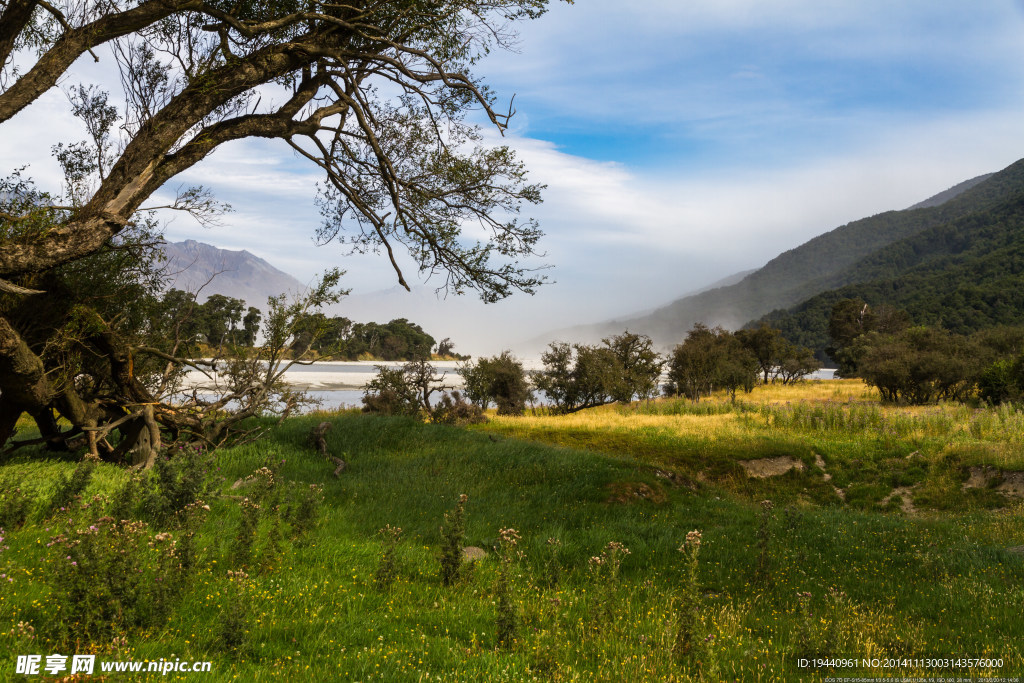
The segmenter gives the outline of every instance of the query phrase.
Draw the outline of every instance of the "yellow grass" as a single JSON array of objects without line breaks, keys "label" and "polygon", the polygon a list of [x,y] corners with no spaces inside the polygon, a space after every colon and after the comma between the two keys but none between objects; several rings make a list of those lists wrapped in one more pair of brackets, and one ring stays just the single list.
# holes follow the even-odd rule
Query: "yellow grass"
[{"label": "yellow grass", "polygon": [[549,426],[572,431],[663,430],[679,435],[694,435],[707,436],[738,428],[736,414],[707,415],[652,415],[620,413],[611,405],[566,415],[558,416],[525,416],[521,417],[495,416],[491,419],[500,424],[509,426],[511,434],[526,433]]},{"label": "yellow grass", "polygon": [[[867,402],[879,402],[878,391],[868,386],[860,379],[845,379],[843,380],[813,380],[787,385],[777,383],[757,386],[749,394],[737,393],[737,399],[749,403],[764,403],[775,404],[802,401]],[[722,402],[730,400],[723,391],[713,396],[710,400]]]}]

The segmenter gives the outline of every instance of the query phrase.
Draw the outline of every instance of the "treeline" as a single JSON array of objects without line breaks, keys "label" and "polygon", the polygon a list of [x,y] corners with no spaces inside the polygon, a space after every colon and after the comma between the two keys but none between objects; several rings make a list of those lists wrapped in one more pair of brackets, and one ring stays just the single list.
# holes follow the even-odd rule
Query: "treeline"
[{"label": "treeline", "polygon": [[[438,342],[418,325],[402,318],[385,323],[357,323],[341,316],[330,317],[318,312],[303,314],[296,326],[294,349],[298,352],[313,352],[315,358],[352,361],[363,359],[379,359],[389,361],[429,359],[434,355],[457,360],[469,358],[456,353],[454,344],[448,337]],[[218,294],[212,295],[203,303],[197,303],[194,294],[171,288],[154,306],[154,322],[164,320],[163,328],[174,327],[174,338],[184,340],[186,355],[201,355],[226,345],[248,347],[255,345],[262,317],[260,309],[246,305],[246,301]]]},{"label": "treeline", "polygon": [[404,318],[395,319],[385,324],[375,322],[357,323],[340,316],[328,317],[320,313],[309,315],[304,333],[308,338],[309,348],[317,353],[320,358],[351,361],[369,358],[390,361],[415,360],[429,360],[432,355],[458,360],[469,358],[455,352],[455,345],[448,337],[438,342],[419,325]]},{"label": "treeline", "polygon": [[[463,392],[456,392],[424,361],[409,363],[399,370],[378,366],[378,376],[365,387],[363,411],[384,414],[422,416],[436,421],[461,423],[482,420],[483,411],[494,405],[500,415],[521,415],[535,399],[535,391],[543,392],[552,411],[565,414],[610,403],[650,399],[660,394],[684,396],[696,402],[716,390],[727,390],[734,400],[739,388],[749,392],[760,382],[796,382],[822,367],[809,349],[790,344],[777,329],[765,327],[733,333],[720,327],[711,328],[698,323],[666,358],[657,353],[649,336],[627,332],[604,339],[597,345],[551,343],[541,358],[543,369],[530,372],[509,352],[465,362],[456,369],[463,381]],[[667,369],[668,382],[662,387],[659,380]],[[436,405],[430,398],[437,391],[442,397]]]},{"label": "treeline", "polygon": [[961,402],[979,400],[994,404],[1024,401],[1024,327],[1001,326],[984,329],[967,335],[936,327],[913,325],[908,312],[889,306],[870,306],[860,299],[843,299],[833,306],[828,323],[831,344],[826,351],[838,362],[840,374],[844,377],[860,377],[879,390],[883,400],[911,404],[925,404],[943,400]]},{"label": "treeline", "polygon": [[258,308],[249,306],[242,300],[218,294],[211,295],[204,303],[197,303],[194,294],[171,288],[155,306],[154,317],[162,319],[164,323],[154,326],[170,333],[173,327],[173,337],[184,341],[186,355],[200,354],[200,343],[216,348],[226,345],[243,346],[254,346],[262,318],[262,313]]}]

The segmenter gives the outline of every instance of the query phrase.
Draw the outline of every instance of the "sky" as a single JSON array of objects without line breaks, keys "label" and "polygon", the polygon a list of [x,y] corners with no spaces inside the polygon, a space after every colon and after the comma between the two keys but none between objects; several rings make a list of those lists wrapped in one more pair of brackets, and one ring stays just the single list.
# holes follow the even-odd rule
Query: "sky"
[{"label": "sky", "polygon": [[[807,0],[578,0],[572,5],[556,1],[545,17],[520,25],[514,51],[495,51],[476,66],[506,108],[513,94],[516,114],[504,138],[487,128],[486,140],[512,146],[530,169],[532,181],[547,184],[543,204],[530,211],[546,233],[540,245],[551,281],[536,293],[485,306],[469,296],[438,299],[432,281],[418,281],[411,295],[400,290],[383,255],[348,256],[337,245],[313,246],[318,217],[313,201],[318,174],[281,142],[241,141],[220,149],[173,184],[205,184],[236,209],[218,227],[204,228],[183,217],[172,218],[164,231],[169,240],[195,239],[229,249],[246,249],[306,282],[330,265],[342,267],[351,293],[339,311],[361,321],[408,317],[437,338],[452,337],[458,351],[493,353],[550,330],[612,318],[655,307],[733,273],[759,267],[779,253],[852,220],[911,205],[968,178],[999,170],[1024,156],[1024,0],[947,1]],[[28,163],[42,185],[57,178],[50,145],[84,138],[80,124],[68,115],[65,96],[55,89],[0,130],[0,173]],[[66,83],[98,77],[113,60],[101,52],[101,65],[82,59]]]}]

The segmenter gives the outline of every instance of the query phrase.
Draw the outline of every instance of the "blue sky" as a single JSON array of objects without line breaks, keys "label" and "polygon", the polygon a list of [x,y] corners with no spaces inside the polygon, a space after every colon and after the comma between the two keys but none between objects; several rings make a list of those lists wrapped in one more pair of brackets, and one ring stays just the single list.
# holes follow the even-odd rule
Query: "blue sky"
[{"label": "blue sky", "polygon": [[516,92],[518,109],[526,114],[521,134],[556,142],[565,153],[640,167],[714,168],[739,164],[784,164],[865,144],[875,127],[913,125],[914,121],[1021,104],[1024,13],[1020,2],[661,2],[627,3],[585,0],[573,6],[556,5],[547,17],[523,30],[519,57],[496,54],[490,79],[500,93]]},{"label": "blue sky", "polygon": [[[248,250],[305,280],[332,264],[346,268],[352,293],[343,310],[360,320],[403,316],[420,322],[437,337],[452,336],[466,351],[490,352],[543,331],[647,309],[734,272],[760,266],[776,254],[846,222],[887,210],[904,208],[965,179],[1002,168],[1024,156],[1024,0],[947,1],[811,0],[579,0],[572,6],[557,1],[543,18],[520,26],[516,52],[494,51],[477,66],[505,107],[514,93],[517,116],[504,140],[488,130],[487,139],[515,147],[537,181],[548,184],[544,204],[534,211],[547,235],[542,243],[554,282],[537,293],[486,307],[468,298],[437,301],[428,282],[412,295],[399,292],[383,257],[345,256],[336,246],[311,246],[318,217],[312,202],[317,174],[281,144],[246,140],[220,150],[180,179],[209,185],[236,208],[220,228],[204,229],[179,216],[167,226],[169,240],[196,239],[227,248]],[[45,181],[56,178],[49,145],[83,138],[79,124],[67,115],[65,97],[55,90],[5,127],[0,145],[0,167],[13,168],[31,159],[33,173]],[[110,57],[98,66],[82,59],[68,83],[107,77]],[[53,139],[41,139],[39,130],[57,131]]]}]

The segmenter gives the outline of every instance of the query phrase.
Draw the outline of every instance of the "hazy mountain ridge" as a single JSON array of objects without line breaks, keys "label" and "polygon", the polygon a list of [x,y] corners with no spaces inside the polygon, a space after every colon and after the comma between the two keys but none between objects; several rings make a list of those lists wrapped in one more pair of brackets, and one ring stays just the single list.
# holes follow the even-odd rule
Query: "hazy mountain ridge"
[{"label": "hazy mountain ridge", "polygon": [[652,336],[662,346],[678,343],[695,323],[720,324],[729,328],[738,328],[773,311],[794,306],[821,292],[853,284],[861,274],[854,266],[880,249],[923,232],[996,207],[1018,193],[1024,185],[1024,161],[1019,161],[1002,171],[965,181],[906,210],[886,212],[852,222],[816,237],[800,246],[782,253],[737,283],[679,299],[651,313],[588,327],[593,336],[612,334],[626,328]]},{"label": "hazy mountain ridge", "polygon": [[992,177],[995,173],[989,173],[971,179],[958,184],[908,208],[910,209],[931,208],[939,206],[978,184]]},{"label": "hazy mountain ridge", "polygon": [[243,300],[249,305],[265,309],[268,297],[283,294],[293,294],[305,291],[306,286],[292,276],[276,268],[268,262],[245,250],[238,251],[222,249],[192,239],[177,243],[170,242],[162,245],[166,261],[163,268],[169,277],[167,287],[198,293],[198,301],[204,301],[215,293]]}]

